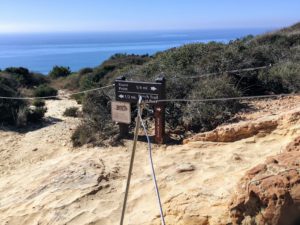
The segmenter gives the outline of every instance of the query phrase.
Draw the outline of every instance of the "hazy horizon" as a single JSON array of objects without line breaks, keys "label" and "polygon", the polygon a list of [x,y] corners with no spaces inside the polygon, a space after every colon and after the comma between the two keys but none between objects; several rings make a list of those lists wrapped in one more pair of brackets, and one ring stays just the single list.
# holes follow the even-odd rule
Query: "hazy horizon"
[{"label": "hazy horizon", "polygon": [[263,1],[255,0],[249,2],[234,0],[212,0],[208,1],[186,0],[187,1],[174,0],[170,2],[158,0],[147,2],[136,0],[125,1],[119,0],[88,2],[84,2],[80,0],[47,0],[43,1],[29,0],[25,1],[21,0],[14,0],[1,3],[0,26],[0,33],[49,33],[108,32],[154,31],[185,30],[222,29],[238,29],[243,28],[247,29],[256,28],[277,28],[291,25],[299,21],[300,3],[296,0],[288,0],[284,1],[274,0],[267,0]]},{"label": "hazy horizon", "polygon": [[26,34],[31,35],[38,34],[36,35],[42,34],[40,35],[47,34],[55,34],[53,35],[60,34],[94,34],[121,33],[160,33],[171,32],[169,33],[178,32],[187,32],[208,31],[220,31],[241,30],[251,30],[260,29],[265,30],[269,32],[275,31],[283,28],[291,26],[294,24],[298,23],[297,21],[296,23],[288,24],[284,26],[275,26],[247,27],[237,27],[207,28],[182,29],[164,29],[142,30],[107,30],[83,31],[85,30],[79,31],[26,31],[1,32],[0,30],[0,34],[5,35]]},{"label": "hazy horizon", "polygon": [[56,65],[70,66],[73,72],[86,67],[94,67],[100,64],[111,56],[117,53],[136,54],[154,54],[159,51],[163,51],[174,47],[178,47],[185,44],[214,41],[226,43],[237,38],[241,38],[250,34],[255,35],[261,34],[270,31],[269,29],[236,29],[179,31],[165,31],[145,32],[141,31],[135,32],[123,32],[79,33],[75,34],[73,33],[29,34],[18,34],[0,35],[0,68],[14,67],[19,66],[25,67],[33,71],[46,74]]}]

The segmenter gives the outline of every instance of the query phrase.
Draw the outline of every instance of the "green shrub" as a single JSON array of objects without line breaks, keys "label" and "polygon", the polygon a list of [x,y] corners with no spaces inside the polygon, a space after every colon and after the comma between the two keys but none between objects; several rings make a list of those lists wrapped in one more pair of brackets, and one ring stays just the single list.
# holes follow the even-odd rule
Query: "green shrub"
[{"label": "green shrub", "polygon": [[[237,101],[231,100],[226,101],[204,102],[189,102],[186,106],[184,111],[183,118],[184,124],[187,130],[200,131],[207,131],[213,129],[217,126],[229,119],[240,109],[241,105]],[[223,77],[214,77],[205,79],[199,83],[198,88],[193,89],[193,90],[189,96],[189,99],[211,99],[220,98],[235,97],[240,96],[239,92],[234,86],[229,78]]]},{"label": "green shrub", "polygon": [[17,114],[16,125],[19,127],[23,127],[27,126],[28,120],[28,108],[26,107],[22,107],[24,108],[20,108]]},{"label": "green shrub", "polygon": [[69,67],[58,66],[54,66],[52,70],[50,71],[49,76],[50,78],[55,79],[59,78],[60,77],[66,77],[70,75],[71,73],[71,71]]},{"label": "green shrub", "polygon": [[93,69],[91,68],[84,68],[80,70],[79,73],[80,76],[94,72],[93,71]]},{"label": "green shrub", "polygon": [[47,111],[47,108],[43,107],[33,107],[27,108],[29,107],[23,107],[18,111],[16,123],[18,127],[24,127],[28,125],[30,123],[40,123],[42,120],[44,116]]},{"label": "green shrub", "polygon": [[77,95],[72,95],[72,97],[77,103],[78,104],[82,104],[84,96],[84,94],[75,94]]},{"label": "green shrub", "polygon": [[29,108],[28,111],[27,117],[27,121],[32,123],[36,123],[40,122],[43,118],[46,112],[47,112],[47,108],[43,107],[36,107],[34,108]]},{"label": "green shrub", "polygon": [[270,91],[274,93],[282,93],[299,92],[300,90],[300,67],[299,63],[287,62],[285,63],[279,64],[270,69],[267,73],[262,73],[261,71],[259,78],[264,86],[267,87],[268,91]]},{"label": "green shrub", "polygon": [[34,105],[32,106],[39,107],[44,107],[45,105],[45,101],[44,100],[36,99],[35,99],[32,104]]},{"label": "green shrub", "polygon": [[44,84],[48,82],[45,76],[41,74],[33,73],[30,72],[27,68],[19,67],[10,67],[5,69],[5,72],[11,76],[11,78],[18,82],[18,85],[21,87],[32,87],[38,85]]},{"label": "green shrub", "polygon": [[[0,123],[16,124],[17,120],[17,116],[20,108],[26,107],[27,106],[27,102],[22,100],[4,99],[0,99]],[[17,91],[14,87],[11,87],[4,84],[7,82],[1,82],[1,79],[0,81],[0,96],[15,97],[19,97],[19,95]]]},{"label": "green shrub", "polygon": [[13,74],[23,75],[24,76],[28,76],[30,73],[28,69],[23,67],[8,67],[10,68],[6,68],[5,71],[5,72]]},{"label": "green shrub", "polygon": [[103,93],[99,93],[96,92],[92,93],[88,93],[84,99],[83,106],[84,120],[82,125],[77,128],[72,137],[73,145],[76,146],[81,146],[88,143],[92,142],[96,145],[106,145],[110,140],[114,136],[118,133],[118,128],[111,119],[110,106],[110,98]]},{"label": "green shrub", "polygon": [[57,90],[47,85],[41,85],[35,89],[34,92],[34,96],[37,97],[41,97],[56,96],[58,92]]},{"label": "green shrub", "polygon": [[85,144],[92,143],[90,142],[95,142],[95,138],[94,131],[89,125],[85,123],[80,125],[79,125],[74,132],[71,137],[72,142],[74,147],[79,147]]},{"label": "green shrub", "polygon": [[67,117],[77,117],[79,116],[78,107],[69,107],[71,108],[67,108],[64,112],[63,115]]}]

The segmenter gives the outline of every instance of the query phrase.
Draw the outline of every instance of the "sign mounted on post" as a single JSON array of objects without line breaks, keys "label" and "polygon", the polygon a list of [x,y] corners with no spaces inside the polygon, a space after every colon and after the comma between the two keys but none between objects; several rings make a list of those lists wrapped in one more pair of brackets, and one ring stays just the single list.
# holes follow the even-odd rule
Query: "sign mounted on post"
[{"label": "sign mounted on post", "polygon": [[165,92],[164,88],[165,86],[161,83],[142,82],[130,81],[120,80],[116,80],[115,82],[116,100],[119,101],[126,102],[137,103],[140,95],[144,99],[142,100],[150,101],[154,101],[162,99],[164,96],[164,92]]},{"label": "sign mounted on post", "polygon": [[[140,95],[144,101],[154,101],[161,100],[166,98],[166,92],[165,94],[166,87],[166,83],[165,78],[162,77],[155,80],[157,82],[146,82],[130,81],[126,81],[125,75],[115,80],[115,88],[116,100],[119,101],[112,104],[112,110],[113,120],[119,123],[120,131],[120,135],[124,136],[128,135],[129,128],[128,124],[130,123],[126,118],[130,117],[130,111],[125,113],[125,107],[123,112],[119,112],[122,108],[121,104],[127,104],[130,108],[130,103],[138,103]],[[155,129],[155,142],[162,145],[165,141],[165,104],[161,102],[156,102],[154,105]],[[115,108],[118,107],[114,104],[119,104],[119,111]]]},{"label": "sign mounted on post", "polygon": [[114,101],[111,104],[111,108],[112,120],[119,123],[130,124],[131,122],[131,107],[130,103]]}]

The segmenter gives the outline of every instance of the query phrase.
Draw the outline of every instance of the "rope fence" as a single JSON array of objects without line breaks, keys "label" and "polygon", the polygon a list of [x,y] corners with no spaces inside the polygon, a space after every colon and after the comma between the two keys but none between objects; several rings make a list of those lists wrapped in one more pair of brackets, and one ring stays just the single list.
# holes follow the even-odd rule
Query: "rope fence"
[{"label": "rope fence", "polygon": [[26,100],[43,99],[50,99],[62,97],[70,97],[75,95],[87,93],[95,91],[97,91],[109,88],[114,87],[113,83],[112,85],[109,85],[97,88],[87,90],[73,93],[61,95],[50,96],[42,97],[14,97],[0,96],[0,99],[19,100]]}]

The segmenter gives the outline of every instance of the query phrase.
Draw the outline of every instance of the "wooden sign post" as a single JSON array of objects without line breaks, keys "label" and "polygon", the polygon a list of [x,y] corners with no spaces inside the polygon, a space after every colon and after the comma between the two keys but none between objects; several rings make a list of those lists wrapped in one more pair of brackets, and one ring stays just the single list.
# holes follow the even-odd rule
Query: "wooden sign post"
[{"label": "wooden sign post", "polygon": [[[129,133],[129,124],[123,123],[118,122],[120,132],[120,136],[121,138],[126,137],[128,137]],[[122,80],[124,81],[126,79],[125,76],[120,76],[122,77],[118,77],[116,80],[116,81],[118,80]]]},{"label": "wooden sign post", "polygon": [[[144,82],[130,81],[126,81],[124,76],[115,80],[115,92],[117,101],[122,102],[137,103],[139,99],[139,96],[141,96],[143,100],[150,101],[154,102],[158,100],[165,99],[166,96],[165,91],[166,83],[164,78],[160,78],[156,79],[156,82]],[[154,105],[155,127],[155,142],[159,144],[163,144],[165,137],[165,107],[164,103],[157,103]],[[121,136],[128,132],[128,124],[119,124]]]},{"label": "wooden sign post", "polygon": [[[163,103],[156,103],[154,107],[155,125],[155,142],[158,144],[163,144],[165,141],[165,104]],[[156,79],[156,82],[162,84],[163,93],[162,94],[162,99],[165,99],[166,96],[165,91],[165,87],[166,81],[165,83],[165,78],[160,78]]]}]

